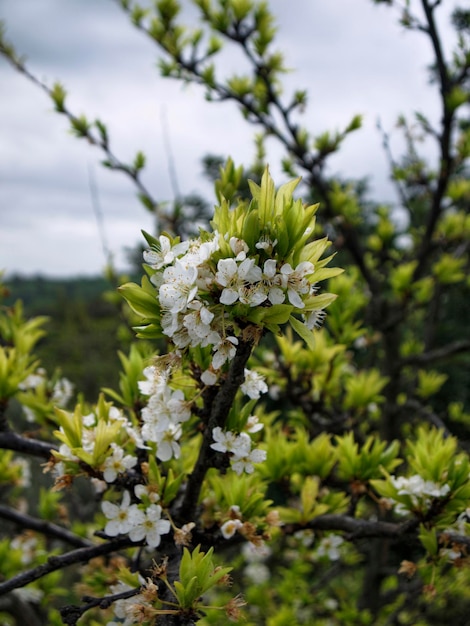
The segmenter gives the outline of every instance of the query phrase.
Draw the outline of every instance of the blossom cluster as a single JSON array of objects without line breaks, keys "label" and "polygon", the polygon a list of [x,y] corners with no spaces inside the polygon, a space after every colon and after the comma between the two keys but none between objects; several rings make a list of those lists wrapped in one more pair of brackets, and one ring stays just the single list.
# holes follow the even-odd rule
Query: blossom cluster
[{"label": "blossom cluster", "polygon": [[394,508],[395,512],[399,514],[405,515],[410,512],[410,508],[429,508],[433,498],[441,498],[446,496],[450,491],[450,487],[446,484],[440,485],[432,481],[423,479],[420,475],[417,474],[409,477],[400,476],[398,477],[391,476],[391,481],[399,496],[407,496],[409,499],[409,506],[403,502],[397,502]]},{"label": "blossom cluster", "polygon": [[142,421],[141,436],[147,442],[157,443],[156,457],[162,461],[167,461],[173,458],[180,458],[180,447],[178,443],[182,433],[182,424],[190,419],[191,413],[189,404],[185,399],[184,394],[180,389],[172,390],[168,384],[168,371],[161,372],[154,366],[148,366],[143,372],[146,380],[138,382],[141,393],[150,397],[142,412]]},{"label": "blossom cluster", "polygon": [[[128,441],[132,442],[136,447],[146,448],[138,427],[134,426],[130,420],[117,408],[109,404],[103,403],[100,415],[100,410],[93,411],[84,415],[76,412],[73,417],[80,420],[81,450],[91,456],[95,453],[97,441],[102,430],[103,421],[110,427],[114,427],[116,434],[122,431]],[[134,467],[137,463],[137,458],[132,455],[126,455],[123,447],[113,440],[109,445],[112,454],[107,454],[106,458],[100,468],[103,472],[104,483],[94,479],[95,485],[100,492],[106,488],[106,483],[113,483],[118,475]],[[81,459],[67,443],[62,443],[59,448],[54,469],[56,475],[61,476],[67,473],[65,463],[69,462],[76,463]],[[57,433],[60,439],[65,436],[64,427],[61,425]],[[103,407],[106,407],[106,415],[103,415]]]},{"label": "blossom cluster", "polygon": [[[169,533],[171,525],[169,521],[162,518],[162,508],[158,503],[158,494],[154,493],[149,505],[145,503],[131,504],[131,496],[129,491],[124,491],[121,504],[117,505],[107,501],[101,502],[102,510],[108,521],[105,527],[105,532],[108,536],[113,537],[123,534],[128,534],[130,539],[135,542],[144,540],[149,547],[157,547],[161,541],[161,535]],[[142,500],[145,493],[145,486],[138,484],[135,488],[135,496]]]},{"label": "blossom cluster", "polygon": [[[206,237],[184,242],[173,243],[167,235],[160,235],[150,249],[144,252],[144,260],[151,274],[150,279],[158,291],[158,300],[162,311],[161,318],[162,332],[171,339],[178,349],[212,346],[212,370],[218,370],[235,355],[238,341],[234,322],[226,308],[241,305],[251,308],[260,306],[269,307],[286,303],[301,311],[305,308],[305,299],[315,294],[318,289],[312,281],[315,268],[312,262],[302,261],[294,267],[289,263],[270,258],[260,261],[260,254],[250,257],[248,244],[241,238],[231,236],[228,242],[232,257],[220,258],[219,234],[217,231]],[[278,242],[262,239],[255,244],[255,248],[264,257],[268,249],[272,251]],[[313,328],[323,317],[316,312],[310,312],[304,317],[307,328]]]},{"label": "blossom cluster", "polygon": [[[45,369],[40,367],[33,373],[28,375],[19,385],[19,389],[24,392],[33,392],[36,394],[42,395],[56,406],[61,407],[65,407],[73,396],[74,386],[66,377],[56,378],[51,381],[48,380],[47,374]],[[36,417],[35,409],[28,406],[28,398],[23,396],[22,399],[22,408],[28,422],[36,422]],[[33,401],[32,405],[33,407],[37,404]]]},{"label": "blossom cluster", "polygon": [[[266,451],[257,448],[252,449],[252,439],[246,431],[239,434],[231,431],[224,431],[219,427],[215,427],[212,432],[214,443],[211,444],[211,448],[216,451],[230,454],[230,461],[232,469],[240,476],[243,472],[249,473],[253,473],[254,469],[253,464],[262,462],[266,460]],[[263,426],[256,424],[255,428]]]}]

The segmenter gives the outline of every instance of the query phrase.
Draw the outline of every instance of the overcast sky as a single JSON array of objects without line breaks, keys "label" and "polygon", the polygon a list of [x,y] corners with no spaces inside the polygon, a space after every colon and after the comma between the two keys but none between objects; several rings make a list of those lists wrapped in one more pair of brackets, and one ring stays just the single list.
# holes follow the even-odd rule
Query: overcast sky
[{"label": "overcast sky", "polygon": [[[168,134],[181,193],[200,192],[210,197],[211,188],[201,177],[201,159],[206,153],[231,154],[237,164],[250,162],[253,152],[253,127],[246,125],[233,104],[206,103],[202,89],[159,78],[156,66],[159,50],[133,27],[113,0],[0,0],[0,18],[6,22],[8,38],[13,41],[18,52],[27,56],[30,70],[50,85],[59,79],[70,93],[67,103],[73,112],[104,120],[108,127],[114,152],[124,161],[130,161],[139,149],[149,157],[144,180],[158,201],[173,200],[163,128]],[[100,274],[105,262],[90,194],[90,173],[96,182],[107,240],[118,268],[126,268],[124,249],[141,241],[140,229],[152,230],[152,220],[135,198],[135,187],[122,175],[100,167],[100,152],[70,135],[66,119],[55,112],[47,96],[0,57],[0,269],[27,275],[67,276]],[[286,64],[293,70],[286,78],[286,90],[307,88],[310,100],[302,121],[314,134],[344,127],[357,112],[364,115],[364,129],[350,136],[340,155],[332,163],[332,169],[350,177],[369,176],[374,198],[394,201],[376,122],[379,116],[385,129],[392,130],[398,114],[419,110],[434,118],[437,114],[436,98],[425,69],[432,58],[429,41],[422,35],[402,31],[394,11],[366,0],[270,0],[279,27],[278,46],[284,53]],[[278,173],[279,149],[269,144],[268,161],[274,173]],[[229,55],[226,62],[236,67],[236,57]],[[447,12],[454,2],[447,0],[444,7]],[[398,136],[393,143],[399,150]]]}]

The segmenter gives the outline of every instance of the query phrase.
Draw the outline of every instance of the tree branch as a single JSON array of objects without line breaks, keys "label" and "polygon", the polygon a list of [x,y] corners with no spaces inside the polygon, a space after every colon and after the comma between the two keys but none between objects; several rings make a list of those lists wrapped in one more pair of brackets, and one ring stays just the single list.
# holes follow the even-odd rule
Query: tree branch
[{"label": "tree branch", "polygon": [[421,354],[411,355],[403,359],[403,365],[426,365],[441,360],[446,359],[460,353],[469,352],[470,350],[470,340],[460,340],[451,343],[439,348]]},{"label": "tree branch", "polygon": [[453,159],[451,155],[451,137],[455,116],[454,111],[450,109],[447,101],[452,85],[447,65],[443,53],[439,35],[434,17],[434,11],[437,5],[431,3],[427,0],[421,0],[427,23],[426,32],[430,37],[435,57],[441,97],[442,116],[441,120],[442,128],[439,138],[440,160],[438,179],[432,198],[432,202],[427,221],[425,231],[418,254],[418,262],[414,274],[415,279],[421,276],[425,267],[432,238],[442,210],[442,203],[449,181],[453,165]]},{"label": "tree branch", "polygon": [[0,504],[0,517],[15,523],[22,527],[37,531],[47,536],[59,539],[76,547],[93,547],[92,542],[58,525],[35,518],[29,515],[21,513],[6,506]]},{"label": "tree branch", "polygon": [[75,626],[82,615],[87,611],[93,608],[99,608],[104,610],[110,607],[112,603],[116,602],[118,600],[127,599],[136,596],[141,592],[140,588],[136,588],[101,598],[96,598],[84,597],[83,600],[88,603],[82,606],[70,605],[61,608],[60,612],[63,622],[69,626]]},{"label": "tree branch", "polygon": [[139,546],[143,542],[133,542],[127,537],[110,541],[106,543],[89,547],[83,547],[66,553],[59,556],[51,556],[45,563],[34,568],[21,573],[6,581],[0,584],[0,595],[10,592],[14,589],[22,587],[51,573],[77,563],[85,563],[96,557],[106,555],[118,550],[132,546]]},{"label": "tree branch", "polygon": [[175,514],[175,518],[187,522],[194,519],[199,496],[205,475],[211,464],[213,453],[210,446],[213,441],[212,430],[218,426],[223,428],[237,391],[244,380],[244,369],[254,346],[254,339],[245,340],[240,337],[235,356],[230,365],[229,371],[226,379],[219,389],[211,405],[209,417],[203,433],[203,440],[199,451],[199,455],[188,481],[185,494],[180,509]]},{"label": "tree branch", "polygon": [[[363,538],[386,537],[393,538],[397,538],[412,532],[419,526],[419,520],[410,520],[401,524],[389,522],[364,520],[342,515],[330,514],[325,514],[311,520],[306,527],[315,530],[338,530],[348,533],[347,540],[353,540]],[[295,524],[295,530],[300,530],[303,526]]]},{"label": "tree branch", "polygon": [[58,448],[55,444],[34,439],[22,436],[16,433],[9,431],[0,432],[0,449],[12,450],[17,452],[24,453],[43,458],[47,460],[51,457],[51,450],[58,450]]}]

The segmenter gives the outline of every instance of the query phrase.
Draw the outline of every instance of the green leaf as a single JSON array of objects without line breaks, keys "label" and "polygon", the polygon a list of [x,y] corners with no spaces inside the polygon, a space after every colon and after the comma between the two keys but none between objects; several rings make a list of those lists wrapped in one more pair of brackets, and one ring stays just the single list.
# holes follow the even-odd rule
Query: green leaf
[{"label": "green leaf", "polygon": [[305,324],[293,316],[291,315],[289,319],[289,322],[295,332],[304,340],[307,345],[311,350],[315,350],[315,344],[314,333],[305,326]]}]

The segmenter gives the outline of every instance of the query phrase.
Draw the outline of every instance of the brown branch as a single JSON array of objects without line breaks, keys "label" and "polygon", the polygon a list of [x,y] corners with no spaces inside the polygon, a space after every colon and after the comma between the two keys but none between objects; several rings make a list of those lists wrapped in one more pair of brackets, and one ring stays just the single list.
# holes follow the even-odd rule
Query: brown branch
[{"label": "brown branch", "polygon": [[449,358],[457,354],[470,351],[470,340],[459,340],[442,347],[421,354],[411,355],[403,359],[403,365],[426,365],[441,360]]},{"label": "brown branch", "polygon": [[235,356],[231,362],[227,377],[219,389],[211,404],[209,418],[205,427],[198,458],[188,481],[185,494],[179,510],[175,514],[175,518],[187,522],[194,519],[200,492],[206,472],[212,464],[213,452],[210,447],[213,442],[212,430],[216,427],[224,427],[235,396],[244,379],[244,369],[254,346],[254,339],[245,340],[240,337]]},{"label": "brown branch", "polygon": [[431,3],[427,0],[421,0],[427,24],[425,31],[430,38],[435,58],[441,96],[442,116],[441,120],[442,128],[439,136],[440,162],[437,184],[433,194],[431,207],[429,212],[425,231],[418,254],[418,263],[414,273],[415,280],[421,276],[424,270],[432,238],[443,209],[443,200],[450,178],[454,163],[451,153],[451,139],[455,116],[454,111],[449,108],[447,99],[452,88],[452,83],[443,53],[439,35],[434,17],[434,11],[437,5]]},{"label": "brown branch", "polygon": [[[363,538],[385,537],[392,538],[398,538],[415,530],[420,523],[416,520],[412,520],[402,523],[396,523],[381,521],[372,521],[359,519],[343,515],[331,514],[325,514],[311,520],[305,527],[315,530],[336,530],[348,533],[347,540],[353,540]],[[295,530],[300,530],[303,526],[295,524]]]},{"label": "brown branch", "polygon": [[119,600],[131,598],[139,594],[141,590],[139,586],[139,588],[129,590],[101,598],[84,597],[83,600],[88,603],[82,606],[70,605],[61,608],[60,612],[63,622],[69,626],[75,626],[82,615],[87,611],[93,608],[99,608],[105,610],[111,606],[111,604]]},{"label": "brown branch", "polygon": [[127,537],[115,539],[106,543],[88,547],[83,547],[66,553],[59,556],[52,556],[43,564],[19,574],[4,582],[0,583],[0,596],[13,590],[24,586],[32,582],[41,578],[50,573],[78,563],[87,563],[92,559],[101,556],[109,554],[118,550],[132,546],[139,546],[143,542],[133,542]]},{"label": "brown branch", "polygon": [[71,532],[67,529],[57,525],[19,512],[6,506],[0,504],[0,518],[13,522],[21,527],[37,531],[47,536],[58,539],[76,547],[93,547],[92,542]]},{"label": "brown branch", "polygon": [[26,437],[10,431],[0,432],[0,449],[12,450],[18,452],[40,457],[48,460],[51,456],[51,450],[58,450],[58,448],[55,444],[34,439]]}]

